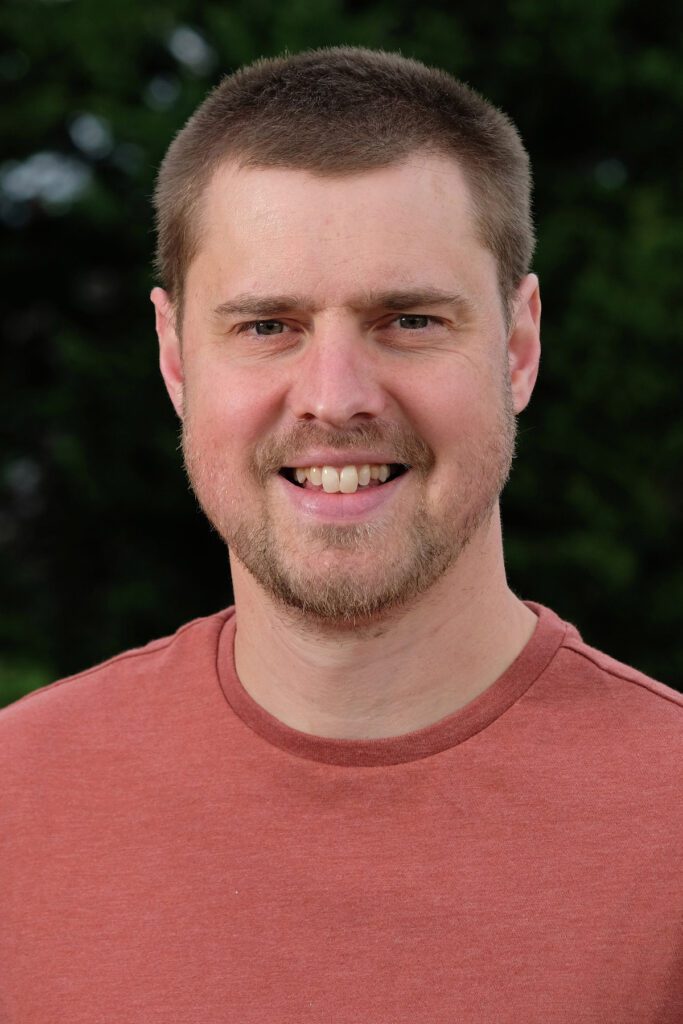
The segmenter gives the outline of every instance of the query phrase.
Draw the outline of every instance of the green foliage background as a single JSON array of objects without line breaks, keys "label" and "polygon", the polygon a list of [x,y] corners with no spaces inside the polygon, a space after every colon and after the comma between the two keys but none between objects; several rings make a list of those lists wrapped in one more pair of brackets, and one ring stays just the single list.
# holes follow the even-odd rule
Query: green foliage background
[{"label": "green foliage background", "polygon": [[[206,3],[6,0],[1,10],[0,215],[2,222],[2,416],[0,546],[0,701],[8,702],[28,690],[176,628],[180,623],[231,601],[226,552],[197,511],[181,470],[174,416],[158,377],[149,293],[152,222],[149,199],[155,170],[173,134],[221,74],[261,55],[345,42],[399,51],[451,70],[510,113],[520,128],[534,163],[539,244],[536,262],[544,297],[544,355],[535,397],[520,421],[519,456],[502,505],[510,580],[517,594],[549,605],[579,626],[587,641],[677,687],[683,674],[683,567],[680,535],[683,428],[680,405],[683,251],[681,132],[683,124],[683,4],[658,0],[516,0],[505,4],[391,0],[230,0]],[[66,197],[57,185],[66,172],[71,181],[89,173],[89,182]],[[48,153],[62,170],[36,172],[35,155]]]}]

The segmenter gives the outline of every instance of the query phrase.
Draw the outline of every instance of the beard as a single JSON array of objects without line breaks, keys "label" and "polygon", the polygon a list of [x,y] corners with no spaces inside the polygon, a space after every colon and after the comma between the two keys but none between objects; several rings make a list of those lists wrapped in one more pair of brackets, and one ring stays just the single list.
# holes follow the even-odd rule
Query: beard
[{"label": "beard", "polygon": [[[454,483],[437,508],[430,507],[426,495],[427,478],[436,461],[433,451],[417,435],[394,423],[375,420],[345,431],[327,430],[311,423],[299,423],[288,435],[259,444],[249,458],[248,476],[263,497],[256,508],[237,499],[228,481],[235,478],[235,470],[218,451],[208,453],[196,436],[190,407],[184,417],[182,441],[185,469],[198,502],[234,557],[238,559],[265,593],[301,625],[334,632],[377,626],[400,612],[428,590],[454,565],[480,529],[489,523],[509,476],[515,453],[517,425],[507,368],[495,416],[488,422],[485,436],[463,440],[457,454]],[[346,451],[377,448],[393,452],[393,462],[406,464],[422,483],[419,500],[398,533],[395,516],[364,523],[306,525],[293,539],[290,525],[289,536],[266,498],[266,491],[281,466],[296,464],[298,455],[318,445]]]}]

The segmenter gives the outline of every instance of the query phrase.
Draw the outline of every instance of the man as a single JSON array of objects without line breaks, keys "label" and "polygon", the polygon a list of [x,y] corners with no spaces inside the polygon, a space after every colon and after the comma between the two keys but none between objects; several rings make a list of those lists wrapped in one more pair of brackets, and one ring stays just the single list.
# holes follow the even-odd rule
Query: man
[{"label": "man", "polygon": [[527,155],[510,120],[451,77],[395,55],[340,47],[257,63],[224,80],[175,139],[162,165],[156,193],[160,286],[153,290],[163,378],[182,425],[185,462],[196,496],[229,548],[236,606],[23,699],[2,715],[4,825],[1,942],[3,1021],[362,1022],[671,1022],[683,1020],[680,815],[681,699],[673,690],[583,644],[577,630],[548,609],[516,597],[506,583],[498,501],[514,455],[516,418],[530,400],[539,365],[540,289],[529,267],[532,250]]}]

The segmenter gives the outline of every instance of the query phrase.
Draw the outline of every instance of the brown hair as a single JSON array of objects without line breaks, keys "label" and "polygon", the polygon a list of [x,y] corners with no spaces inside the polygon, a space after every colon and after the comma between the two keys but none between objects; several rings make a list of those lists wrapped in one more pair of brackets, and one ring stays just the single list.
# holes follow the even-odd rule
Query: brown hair
[{"label": "brown hair", "polygon": [[298,168],[333,177],[391,165],[424,148],[456,158],[469,186],[480,239],[496,258],[501,295],[508,317],[513,292],[528,270],[534,246],[530,204],[531,182],[528,155],[511,120],[472,89],[445,72],[396,54],[351,47],[334,47],[257,61],[222,79],[174,138],[160,167],[154,197],[158,232],[156,268],[182,319],[183,281],[199,242],[200,201],[213,174],[222,161],[232,158],[244,166]]}]

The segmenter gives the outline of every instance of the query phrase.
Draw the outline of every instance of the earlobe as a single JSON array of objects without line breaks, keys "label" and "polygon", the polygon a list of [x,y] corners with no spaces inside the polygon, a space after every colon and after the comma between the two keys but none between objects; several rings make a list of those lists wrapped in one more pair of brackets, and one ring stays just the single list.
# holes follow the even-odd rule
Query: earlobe
[{"label": "earlobe", "polygon": [[161,373],[168,393],[178,417],[183,420],[184,375],[181,344],[176,330],[174,306],[167,292],[157,286],[151,291],[150,298],[155,308],[155,322],[159,345],[159,360]]},{"label": "earlobe", "polygon": [[538,374],[541,348],[540,335],[541,302],[538,278],[533,274],[529,274],[523,280],[518,288],[514,323],[508,342],[508,354],[510,381],[515,413],[521,412],[528,405]]}]

